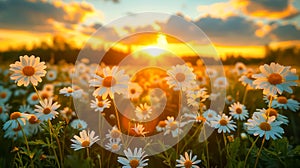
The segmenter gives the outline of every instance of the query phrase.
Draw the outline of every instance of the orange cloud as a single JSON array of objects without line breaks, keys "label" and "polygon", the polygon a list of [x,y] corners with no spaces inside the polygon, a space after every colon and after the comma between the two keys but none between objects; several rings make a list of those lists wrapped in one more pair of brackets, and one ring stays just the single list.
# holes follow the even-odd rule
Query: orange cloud
[{"label": "orange cloud", "polygon": [[220,2],[218,3],[214,3],[210,5],[201,5],[197,7],[197,11],[202,15],[207,16],[205,15],[209,15],[213,17],[222,18],[226,18],[230,16],[233,16],[237,15],[234,6],[233,7],[232,2]]}]

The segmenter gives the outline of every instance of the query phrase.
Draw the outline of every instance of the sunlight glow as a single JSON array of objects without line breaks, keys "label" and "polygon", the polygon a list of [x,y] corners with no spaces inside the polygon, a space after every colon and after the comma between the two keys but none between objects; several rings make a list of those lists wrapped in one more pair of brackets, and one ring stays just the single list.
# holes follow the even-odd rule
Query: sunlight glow
[{"label": "sunlight glow", "polygon": [[156,57],[160,55],[166,51],[163,50],[166,50],[168,46],[168,43],[165,35],[162,34],[158,34],[156,42],[156,44],[149,45],[143,48],[144,51],[148,54],[153,57]]}]

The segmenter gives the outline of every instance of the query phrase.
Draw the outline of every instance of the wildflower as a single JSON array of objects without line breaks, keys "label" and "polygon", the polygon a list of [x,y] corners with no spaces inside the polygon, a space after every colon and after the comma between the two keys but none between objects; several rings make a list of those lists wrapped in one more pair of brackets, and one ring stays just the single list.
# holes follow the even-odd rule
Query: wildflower
[{"label": "wildflower", "polygon": [[122,144],[120,144],[120,141],[122,140],[118,139],[109,139],[109,143],[108,143],[105,145],[106,149],[110,151],[115,152],[119,151],[121,148]]},{"label": "wildflower", "polygon": [[7,130],[9,128],[18,128],[20,125],[20,127],[24,127],[24,126],[26,123],[26,114],[25,114],[18,112],[14,112],[10,114],[10,120],[6,121],[3,126],[3,130]]},{"label": "wildflower", "polygon": [[40,105],[42,106],[36,105],[35,104],[36,109],[34,110],[37,112],[39,112],[38,117],[41,121],[51,120],[55,118],[59,113],[56,111],[60,106],[57,102],[53,103],[53,99],[51,98],[49,99],[45,99],[44,101],[40,101]]},{"label": "wildflower", "polygon": [[228,95],[227,97],[226,95],[225,102],[227,105],[230,105],[235,102],[235,99],[230,95]]},{"label": "wildflower", "polygon": [[74,120],[70,123],[70,125],[73,129],[82,130],[86,129],[87,128],[87,124],[84,120],[76,119]]},{"label": "wildflower", "polygon": [[97,87],[97,89],[93,92],[93,96],[102,96],[103,99],[106,99],[108,95],[109,96],[112,98],[114,98],[114,93],[123,94],[127,93],[129,78],[129,76],[124,74],[124,70],[122,70],[118,71],[118,67],[117,66],[113,66],[111,70],[109,67],[104,68],[103,71],[103,77],[102,77],[95,75],[94,74],[94,79],[89,82],[91,87]]},{"label": "wildflower", "polygon": [[289,121],[287,117],[278,113],[279,112],[275,109],[273,108],[264,109],[264,108],[262,109],[256,109],[256,112],[254,113],[261,113],[261,115],[264,114],[269,117],[273,117],[274,116],[277,122],[278,121],[282,122],[282,124],[288,125]]},{"label": "wildflower", "polygon": [[67,122],[69,122],[72,118],[76,116],[75,110],[74,112],[71,108],[67,107],[64,107],[64,109],[60,111],[60,113],[64,119],[66,119]]},{"label": "wildflower", "polygon": [[9,116],[7,112],[7,109],[4,103],[0,102],[0,120],[4,121],[2,122],[8,121],[6,120],[10,117]]},{"label": "wildflower", "polygon": [[188,105],[194,106],[195,107],[199,107],[199,103],[202,102],[203,102],[210,96],[207,93],[206,88],[202,88],[198,90],[191,90],[187,91],[187,101]]},{"label": "wildflower", "polygon": [[149,119],[151,114],[152,114],[152,110],[151,106],[147,105],[147,103],[143,103],[145,104],[140,104],[140,105],[136,107],[135,111],[136,115],[139,120],[144,120]]},{"label": "wildflower", "polygon": [[22,138],[24,135],[23,136],[23,132],[24,130],[25,136],[31,135],[30,134],[30,133],[28,129],[23,129],[23,131],[22,132],[22,127],[25,127],[23,126],[25,125],[21,126],[21,124],[16,124],[18,125],[9,127],[6,129],[5,130],[4,138],[8,138],[10,139],[17,140],[18,138]]},{"label": "wildflower", "polygon": [[32,92],[27,98],[27,102],[31,105],[35,105],[39,103],[39,98],[36,92]]},{"label": "wildflower", "polygon": [[52,84],[46,84],[43,86],[43,90],[53,93],[54,91],[55,86]]},{"label": "wildflower", "polygon": [[91,131],[82,130],[84,131],[79,132],[80,137],[76,135],[74,135],[74,139],[72,139],[70,140],[74,143],[72,144],[71,145],[71,149],[72,147],[75,151],[85,148],[90,147],[96,142],[97,142],[99,139],[100,141],[99,136],[95,136],[95,132],[93,131],[89,132]]},{"label": "wildflower", "polygon": [[124,153],[126,157],[127,158],[123,157],[118,157],[118,162],[122,164],[123,165],[122,168],[141,168],[148,165],[147,161],[150,160],[145,158],[146,156],[147,158],[147,154],[143,154],[146,152],[142,150],[142,148],[137,149],[136,147],[133,152],[132,152],[130,148],[126,149],[128,150],[124,150]]},{"label": "wildflower", "polygon": [[253,84],[253,81],[256,79],[253,77],[253,73],[254,74],[252,69],[248,69],[249,70],[245,73],[247,74],[242,75],[239,79],[240,83],[241,81],[244,86],[245,86],[247,85],[251,87],[251,88],[255,88],[256,85]]},{"label": "wildflower", "polygon": [[11,64],[10,67],[10,71],[13,71],[13,73],[10,78],[16,82],[18,86],[25,85],[23,86],[28,86],[29,84],[30,83],[35,86],[40,82],[42,81],[41,77],[45,76],[46,72],[44,69],[46,68],[45,64],[44,62],[40,62],[40,58],[38,57],[33,56],[33,55],[29,57],[26,55],[24,56],[20,56],[20,61],[16,61],[15,64]]},{"label": "wildflower", "polygon": [[272,107],[276,108],[283,109],[287,110],[288,109],[294,112],[298,111],[300,107],[300,103],[299,102],[295,100],[290,98],[291,99],[287,99],[287,98],[283,96],[280,96],[272,102]]},{"label": "wildflower", "polygon": [[97,113],[97,111],[102,112],[105,110],[103,109],[110,108],[111,104],[111,101],[107,99],[103,100],[95,99],[97,100],[92,100],[91,104],[90,102],[90,107],[93,108]]},{"label": "wildflower", "polygon": [[279,126],[283,123],[280,121],[276,121],[275,119],[276,117],[274,116],[268,117],[264,114],[258,113],[254,113],[251,119],[248,119],[248,122],[246,123],[245,124],[249,133],[255,135],[253,136],[258,136],[262,137],[265,136],[266,140],[269,140],[270,138],[274,139],[274,140],[278,138],[278,137],[281,138],[283,137],[281,136],[284,132],[283,128],[282,128]]},{"label": "wildflower", "polygon": [[166,125],[166,130],[164,134],[165,135],[169,134],[170,132],[172,135],[172,137],[176,137],[180,134],[182,133],[182,129],[181,128],[184,124],[185,123],[180,123],[177,121],[175,121],[173,115],[172,117],[168,116],[167,119],[166,121],[165,119]]},{"label": "wildflower", "polygon": [[53,95],[53,92],[52,92],[45,90],[40,90],[42,91],[38,91],[40,96],[42,100],[46,99],[50,99]]},{"label": "wildflower", "polygon": [[209,122],[213,120],[215,120],[216,115],[217,117],[217,112],[216,112],[213,110],[209,109],[203,113],[203,117],[205,117],[205,119]]},{"label": "wildflower", "polygon": [[203,115],[202,117],[199,113],[188,114],[186,112],[183,116],[189,119],[188,120],[187,122],[189,123],[191,122],[202,123],[202,122],[206,123],[206,119]]},{"label": "wildflower", "polygon": [[212,127],[216,128],[217,130],[218,128],[218,133],[222,133],[220,132],[227,133],[227,132],[230,133],[232,131],[234,131],[236,127],[235,122],[231,120],[231,117],[226,116],[228,115],[222,114],[222,116],[219,115],[217,116],[215,121],[210,121]]},{"label": "wildflower", "polygon": [[62,89],[60,89],[59,94],[62,94],[67,97],[71,96],[75,98],[77,98],[81,97],[83,91],[81,91],[83,90],[76,87],[71,88],[73,87],[65,87]]},{"label": "wildflower", "polygon": [[145,136],[145,134],[149,133],[145,131],[144,132],[145,128],[142,124],[135,124],[134,128],[131,128],[135,133],[137,136]]},{"label": "wildflower", "polygon": [[188,90],[189,87],[194,83],[196,79],[196,75],[192,72],[193,70],[193,69],[185,65],[175,65],[177,66],[172,66],[172,68],[171,69],[167,71],[168,77],[165,78],[170,88],[175,87],[172,89],[177,90],[184,90],[182,91]]},{"label": "wildflower", "polygon": [[106,138],[113,139],[120,139],[122,134],[121,131],[116,127],[118,126],[113,126],[111,130],[108,130],[108,134],[106,134]]},{"label": "wildflower", "polygon": [[233,103],[229,108],[231,116],[233,116],[234,119],[241,120],[245,120],[248,116],[248,111],[244,105],[239,103],[238,101],[237,103]]},{"label": "wildflower", "polygon": [[277,99],[278,96],[276,95],[268,95],[264,94],[263,97],[263,99],[268,106],[271,99],[271,97],[273,102],[276,98]]},{"label": "wildflower", "polygon": [[215,69],[210,68],[206,68],[206,73],[207,75],[210,79],[215,78],[216,78],[218,73],[217,72]]},{"label": "wildflower", "polygon": [[237,62],[235,65],[235,70],[237,73],[239,75],[243,74],[247,69],[244,63],[240,62]]},{"label": "wildflower", "polygon": [[12,94],[12,91],[11,93],[10,89],[5,88],[2,86],[0,86],[0,102],[5,103],[9,100]]},{"label": "wildflower", "polygon": [[255,77],[257,79],[252,83],[256,85],[256,89],[263,89],[263,93],[266,94],[276,95],[277,93],[281,95],[283,91],[289,92],[287,93],[292,93],[293,91],[290,86],[295,86],[298,84],[294,81],[299,79],[298,78],[290,69],[290,66],[284,66],[280,65],[277,63],[271,63],[270,65],[264,64],[264,65],[259,67],[259,68],[261,72],[262,73],[253,75],[254,79]]},{"label": "wildflower", "polygon": [[138,99],[143,92],[143,89],[138,83],[130,82],[128,86],[128,98],[133,99]]},{"label": "wildflower", "polygon": [[29,129],[28,130],[28,132],[31,132],[29,133],[34,134],[39,133],[37,132],[41,129],[40,122],[40,121],[36,115],[32,114],[31,114],[27,116],[29,117],[28,118],[27,123],[24,129],[25,130]]},{"label": "wildflower", "polygon": [[219,77],[215,79],[213,85],[215,88],[225,88],[229,85],[226,77]]},{"label": "wildflower", "polygon": [[19,110],[21,113],[32,114],[36,113],[31,107],[30,105],[21,105],[19,108]]},{"label": "wildflower", "polygon": [[200,167],[196,165],[198,164],[202,161],[201,160],[197,160],[197,155],[192,156],[194,155],[192,155],[192,151],[188,154],[186,151],[183,157],[183,155],[180,155],[180,160],[176,159],[176,161],[178,164],[177,163],[176,167],[187,168],[200,168]]},{"label": "wildflower", "polygon": [[46,79],[49,81],[54,81],[57,77],[57,71],[54,69],[50,70],[49,70],[46,75]]},{"label": "wildflower", "polygon": [[164,121],[159,121],[159,122],[156,127],[156,131],[159,132],[161,132],[166,130],[166,125],[168,124]]}]

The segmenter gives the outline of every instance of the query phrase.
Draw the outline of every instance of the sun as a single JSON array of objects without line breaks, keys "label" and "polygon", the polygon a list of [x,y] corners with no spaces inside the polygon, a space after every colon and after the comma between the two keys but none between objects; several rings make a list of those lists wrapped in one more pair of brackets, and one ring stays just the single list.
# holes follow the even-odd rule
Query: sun
[{"label": "sun", "polygon": [[155,57],[159,56],[164,53],[168,46],[168,43],[165,35],[163,34],[158,34],[157,36],[156,43],[154,44],[149,45],[145,46],[143,50],[148,54],[153,57]]}]

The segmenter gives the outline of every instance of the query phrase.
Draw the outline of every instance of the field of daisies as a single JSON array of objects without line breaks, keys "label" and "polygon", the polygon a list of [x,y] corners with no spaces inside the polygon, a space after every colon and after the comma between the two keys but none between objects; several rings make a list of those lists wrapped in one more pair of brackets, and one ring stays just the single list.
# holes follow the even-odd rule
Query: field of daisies
[{"label": "field of daisies", "polygon": [[[76,64],[61,63],[53,65],[43,61],[43,57],[24,55],[14,62],[1,64],[0,77],[0,167],[120,167],[127,168],[150,167],[156,168],[173,167],[191,168],[204,167],[240,167],[244,168],[261,167],[300,167],[300,135],[299,131],[300,115],[300,99],[299,74],[296,67],[292,67],[275,62],[249,67],[241,62],[231,66],[225,66],[225,76],[219,73],[220,71],[197,62],[197,66],[188,63],[175,65],[166,70],[149,68],[132,75],[120,66],[90,63],[88,59],[79,60]],[[130,108],[121,105],[130,100]],[[212,106],[216,102],[221,106]],[[149,138],[159,136],[161,138]]]}]

